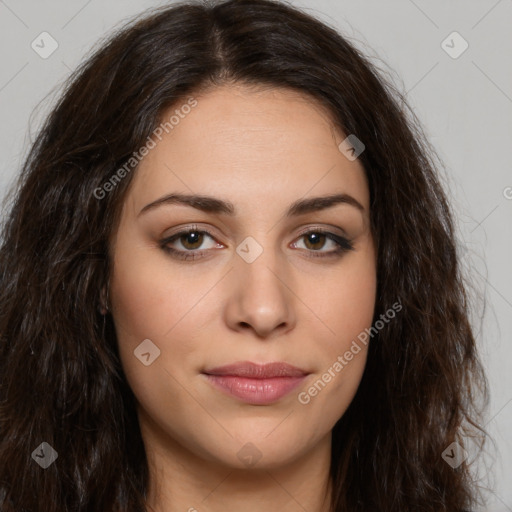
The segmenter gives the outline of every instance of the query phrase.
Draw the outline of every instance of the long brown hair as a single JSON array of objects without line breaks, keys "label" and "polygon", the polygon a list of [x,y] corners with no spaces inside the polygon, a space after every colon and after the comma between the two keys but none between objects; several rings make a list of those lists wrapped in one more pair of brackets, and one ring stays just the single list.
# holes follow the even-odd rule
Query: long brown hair
[{"label": "long brown hair", "polygon": [[[112,318],[99,312],[99,292],[110,276],[109,238],[117,226],[125,194],[137,168],[129,170],[104,193],[104,185],[144,144],[161,121],[163,112],[196,92],[230,82],[294,89],[306,93],[324,104],[343,133],[356,135],[366,146],[360,157],[370,188],[371,226],[378,250],[378,284],[375,321],[399,299],[404,309],[371,340],[364,375],[355,398],[333,429],[332,472],[334,511],[452,512],[475,507],[478,492],[468,460],[453,468],[441,455],[453,442],[464,443],[461,427],[471,429],[476,439],[484,440],[481,418],[487,399],[487,382],[476,349],[465,282],[461,272],[452,216],[439,176],[440,163],[404,97],[350,42],[330,27],[283,2],[268,0],[231,0],[209,4],[189,2],[157,9],[118,31],[75,71],[33,144],[11,198],[3,228],[0,253],[0,486],[3,511],[143,512],[149,472],[132,395],[121,368]],[[59,455],[55,463],[43,470],[30,456],[45,441]]]}]

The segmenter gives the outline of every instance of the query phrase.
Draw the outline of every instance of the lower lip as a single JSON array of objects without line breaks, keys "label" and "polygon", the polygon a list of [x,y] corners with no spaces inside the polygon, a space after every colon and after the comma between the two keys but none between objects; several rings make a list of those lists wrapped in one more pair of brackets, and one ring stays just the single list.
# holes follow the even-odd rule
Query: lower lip
[{"label": "lower lip", "polygon": [[266,405],[277,401],[289,393],[300,384],[304,380],[306,376],[294,377],[280,377],[260,379],[242,377],[226,375],[210,375],[206,374],[206,376],[211,383],[226,394],[236,397],[247,403],[259,405]]}]

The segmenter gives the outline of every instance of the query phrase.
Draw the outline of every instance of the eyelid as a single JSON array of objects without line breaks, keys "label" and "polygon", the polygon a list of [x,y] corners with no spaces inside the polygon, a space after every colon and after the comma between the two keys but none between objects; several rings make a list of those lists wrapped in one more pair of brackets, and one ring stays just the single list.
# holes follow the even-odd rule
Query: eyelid
[{"label": "eyelid", "polygon": [[192,232],[197,232],[204,233],[214,239],[218,243],[222,245],[226,245],[218,241],[219,235],[214,232],[214,230],[208,227],[204,227],[200,224],[194,223],[189,225],[179,226],[175,228],[168,234],[161,237],[161,241],[168,241],[173,238],[179,238],[178,234],[179,235],[183,235]]},{"label": "eyelid", "polygon": [[349,238],[346,232],[342,229],[338,227],[329,225],[327,226],[315,225],[307,224],[305,228],[300,230],[296,237],[298,237],[308,233],[317,231],[328,234],[333,231],[337,231],[337,233],[332,233],[337,235],[345,238],[348,240]]}]

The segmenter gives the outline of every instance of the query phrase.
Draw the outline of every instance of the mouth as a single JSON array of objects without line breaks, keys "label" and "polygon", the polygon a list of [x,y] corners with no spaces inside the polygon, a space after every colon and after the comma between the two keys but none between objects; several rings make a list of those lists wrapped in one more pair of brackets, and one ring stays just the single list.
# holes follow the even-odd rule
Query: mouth
[{"label": "mouth", "polygon": [[284,397],[303,382],[309,373],[288,363],[280,362],[268,363],[262,365],[247,361],[209,369],[203,371],[209,382],[217,389],[246,403],[257,405],[265,405],[273,403]]}]

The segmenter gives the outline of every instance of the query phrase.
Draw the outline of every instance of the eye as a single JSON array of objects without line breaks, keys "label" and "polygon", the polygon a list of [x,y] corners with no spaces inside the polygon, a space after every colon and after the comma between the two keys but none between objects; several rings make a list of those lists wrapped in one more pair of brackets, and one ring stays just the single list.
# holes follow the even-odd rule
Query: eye
[{"label": "eye", "polygon": [[[298,240],[304,240],[305,249],[309,251],[312,257],[323,257],[338,256],[343,253],[354,249],[352,243],[346,238],[328,231],[319,228],[302,233]],[[332,250],[321,251],[326,245],[331,246]],[[297,247],[298,243],[296,242],[292,246]]]},{"label": "eye", "polygon": [[[181,231],[161,241],[160,244],[163,250],[169,253],[174,257],[185,260],[196,259],[202,256],[203,252],[216,246],[223,246],[215,242],[208,247],[203,247],[203,249],[199,251],[197,250],[203,245],[206,238],[214,239],[212,234],[205,230],[198,229],[195,227],[191,227],[191,228]],[[178,243],[185,249],[172,247],[171,245]]]}]

